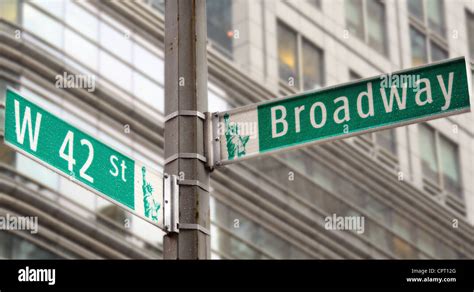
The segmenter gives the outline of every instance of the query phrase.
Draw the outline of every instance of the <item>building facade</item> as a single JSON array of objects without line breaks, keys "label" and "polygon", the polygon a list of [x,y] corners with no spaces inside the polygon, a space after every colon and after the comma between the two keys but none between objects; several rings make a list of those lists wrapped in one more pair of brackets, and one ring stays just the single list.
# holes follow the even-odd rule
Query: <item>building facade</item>
[{"label": "building facade", "polygon": [[[295,259],[396,258],[403,259],[474,258],[474,115],[469,113],[383,131],[254,159],[215,170],[211,176],[211,252],[214,259]],[[209,82],[208,87],[209,111],[213,112],[385,73],[453,57],[465,56],[474,71],[474,0],[281,0],[207,0]],[[0,0],[0,92],[3,118],[5,90],[9,86],[58,116],[122,152],[160,171],[163,167],[164,87],[164,1],[120,1]],[[0,230],[0,258],[161,258],[163,232],[138,218],[9,148],[2,143],[0,147],[0,215],[37,216],[39,227],[37,234],[18,230]],[[332,215],[364,218],[364,232],[327,230],[325,218]],[[58,86],[57,79],[64,74],[93,79],[92,83],[74,87]]]}]

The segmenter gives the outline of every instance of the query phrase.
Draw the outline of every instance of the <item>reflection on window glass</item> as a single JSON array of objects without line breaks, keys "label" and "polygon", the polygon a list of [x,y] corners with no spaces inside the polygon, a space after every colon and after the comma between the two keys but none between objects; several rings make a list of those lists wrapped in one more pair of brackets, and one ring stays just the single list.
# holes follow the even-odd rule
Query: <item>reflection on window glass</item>
[{"label": "reflection on window glass", "polygon": [[368,31],[368,39],[369,45],[376,49],[379,53],[386,54],[386,45],[385,37],[386,33],[385,28],[385,7],[383,3],[379,1],[367,1]]},{"label": "reflection on window glass", "polygon": [[286,84],[289,80],[293,79],[295,85],[299,84],[298,82],[299,78],[298,74],[297,47],[297,37],[296,33],[283,24],[279,23],[278,28],[278,49],[279,71],[279,76]]},{"label": "reflection on window glass", "polygon": [[433,62],[436,61],[442,60],[448,58],[448,55],[446,51],[437,45],[433,42],[431,42],[431,59]]},{"label": "reflection on window glass", "polygon": [[322,51],[307,41],[303,40],[303,76],[304,90],[308,90],[315,89],[321,87],[323,83],[322,79],[323,73],[323,62]]},{"label": "reflection on window glass", "polygon": [[443,5],[442,0],[428,0],[430,1],[426,1],[427,5],[428,23],[429,28],[431,29],[440,35],[443,36],[445,35],[444,28],[444,16]]},{"label": "reflection on window glass", "polygon": [[436,183],[438,182],[438,165],[435,144],[436,146],[435,136],[434,131],[430,128],[424,125],[419,125],[420,148],[420,152],[422,163],[422,167],[423,175],[431,180]]},{"label": "reflection on window glass", "polygon": [[23,17],[24,27],[48,42],[55,46],[59,48],[63,48],[63,27],[57,22],[29,5],[25,5],[23,9]]},{"label": "reflection on window glass", "polygon": [[363,0],[348,0],[345,2],[345,6],[346,24],[348,29],[351,34],[356,36],[361,39],[364,39],[364,29],[363,6]]},{"label": "reflection on window glass", "polygon": [[411,52],[412,58],[412,65],[415,66],[421,65],[427,63],[426,44],[425,36],[419,32],[419,31],[412,27],[410,27]]},{"label": "reflection on window glass", "polygon": [[443,181],[445,189],[461,198],[462,198],[461,184],[460,173],[459,169],[460,169],[459,163],[458,150],[457,146],[453,143],[442,137],[440,139],[440,155],[441,167],[443,175]]},{"label": "reflection on window glass", "polygon": [[206,0],[207,10],[207,24],[208,36],[211,41],[215,44],[217,44],[216,48],[223,50],[224,53],[231,55],[233,51],[233,31],[232,0]]}]

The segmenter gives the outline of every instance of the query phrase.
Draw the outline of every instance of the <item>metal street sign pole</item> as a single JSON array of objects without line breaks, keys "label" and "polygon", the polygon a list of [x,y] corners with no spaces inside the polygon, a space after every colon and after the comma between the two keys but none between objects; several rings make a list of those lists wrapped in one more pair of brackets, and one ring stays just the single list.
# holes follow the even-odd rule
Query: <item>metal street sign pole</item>
[{"label": "metal street sign pole", "polygon": [[206,0],[173,0],[165,2],[165,127],[164,131],[165,143],[165,173],[174,174],[179,177],[179,233],[168,233],[164,238],[164,259],[210,259],[210,237],[209,182],[210,172],[206,165],[204,142],[205,111],[207,111],[207,69],[206,42],[207,38],[206,21]]},{"label": "metal street sign pole", "polygon": [[166,231],[177,231],[177,224],[172,224],[178,220],[173,218],[171,210],[172,200],[164,200],[164,186],[168,191],[167,196],[177,189],[176,180],[171,176],[164,176],[141,163],[117,151],[45,110],[8,88],[6,97],[4,141],[7,145],[75,182]]},{"label": "metal street sign pole", "polygon": [[273,99],[265,102],[250,105],[224,112],[212,114],[212,150],[209,154],[211,167],[233,163],[248,158],[323,142],[331,141],[361,134],[462,113],[470,111],[470,89],[465,58],[461,57],[387,74],[286,97]]}]

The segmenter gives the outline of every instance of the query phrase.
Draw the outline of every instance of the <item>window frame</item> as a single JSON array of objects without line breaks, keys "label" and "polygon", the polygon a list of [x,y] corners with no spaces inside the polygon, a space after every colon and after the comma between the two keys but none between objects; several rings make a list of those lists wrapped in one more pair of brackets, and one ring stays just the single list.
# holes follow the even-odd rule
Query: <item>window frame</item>
[{"label": "window frame", "polygon": [[[320,72],[323,72],[320,75],[320,88],[324,87],[326,81],[324,77],[325,77],[325,53],[323,49],[312,41],[304,36],[287,23],[277,18],[277,30],[281,26],[295,34],[296,38],[296,58],[297,66],[296,70],[297,76],[293,76],[296,80],[295,85],[291,88],[301,91],[306,91],[304,88],[304,80],[305,78],[303,68],[304,61],[303,54],[303,45],[305,42],[316,50],[320,56]],[[280,72],[278,72],[278,77],[279,81],[284,83],[287,87],[288,80],[281,79]],[[277,56],[278,56],[279,44],[277,36]],[[280,65],[279,58],[277,58],[278,64],[278,69]]]},{"label": "window frame", "polygon": [[[429,20],[427,10],[427,0],[420,0],[422,4],[423,22],[419,19],[410,12],[409,4],[407,1],[407,10],[409,30],[412,29],[416,30],[419,33],[424,36],[426,51],[427,63],[433,62],[432,55],[432,42],[440,48],[446,52],[448,59],[450,54],[449,46],[447,40],[446,19],[446,15],[444,14],[444,10],[442,11],[443,15],[443,35],[441,35],[437,32],[429,27]],[[410,51],[412,47],[412,41],[410,37]],[[445,2],[441,0],[443,7],[445,6]]]},{"label": "window frame", "polygon": [[[363,38],[359,38],[356,34],[356,38],[364,42],[364,44],[368,46],[375,51],[383,56],[388,58],[390,55],[389,46],[387,45],[388,41],[388,27],[386,19],[387,15],[387,4],[385,0],[360,0],[362,4],[362,18],[363,34]],[[384,19],[383,17],[384,22],[382,30],[383,32],[383,48],[381,52],[377,48],[370,44],[369,37],[369,32],[368,25],[369,19],[368,6],[367,1],[374,1],[379,3],[383,5],[384,11]],[[345,26],[347,30],[348,28],[347,19],[347,15],[344,15]],[[346,3],[343,5],[347,5]]]},{"label": "window frame", "polygon": [[[465,198],[463,182],[461,169],[460,164],[459,144],[452,140],[447,137],[435,128],[430,125],[425,123],[419,125],[425,127],[429,130],[433,132],[435,142],[435,147],[436,163],[438,171],[437,176],[437,181],[434,181],[430,178],[426,176],[421,168],[422,181],[427,181],[437,187],[439,187],[442,193],[455,197],[460,200],[464,200]],[[456,146],[456,164],[458,168],[459,178],[459,187],[460,191],[459,194],[450,191],[446,189],[445,185],[444,172],[442,164],[441,143],[441,138],[452,144]],[[422,159],[420,156],[420,162]]]}]

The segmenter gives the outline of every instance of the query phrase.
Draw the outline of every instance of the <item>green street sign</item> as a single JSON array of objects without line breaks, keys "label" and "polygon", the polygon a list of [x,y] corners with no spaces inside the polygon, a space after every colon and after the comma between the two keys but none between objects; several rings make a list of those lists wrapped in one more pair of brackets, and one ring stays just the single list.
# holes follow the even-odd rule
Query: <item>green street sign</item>
[{"label": "green street sign", "polygon": [[171,213],[169,205],[170,199],[164,199],[164,189],[172,189],[175,184],[172,177],[166,177],[127,156],[122,154],[29,101],[10,89],[7,88],[5,112],[5,128],[4,140],[6,144],[57,172],[67,177],[108,200],[130,211],[157,226],[163,229],[173,229],[164,213]]},{"label": "green street sign", "polygon": [[266,153],[334,140],[370,132],[462,113],[470,111],[469,81],[466,73],[467,67],[464,57],[461,57],[392,73],[369,78],[308,92],[251,105],[224,112],[214,113],[210,127],[213,134],[213,141],[211,163],[219,166]]}]

